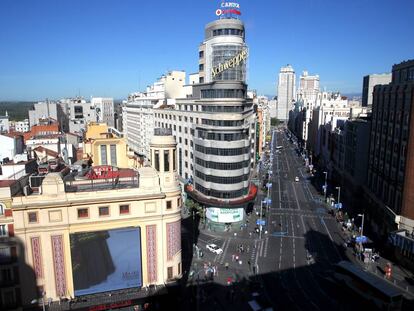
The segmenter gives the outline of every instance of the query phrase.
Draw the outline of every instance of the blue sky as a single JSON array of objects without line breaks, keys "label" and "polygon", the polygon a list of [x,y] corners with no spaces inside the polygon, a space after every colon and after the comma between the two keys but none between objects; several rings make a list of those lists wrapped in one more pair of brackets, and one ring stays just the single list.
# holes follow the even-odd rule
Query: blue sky
[{"label": "blue sky", "polygon": [[[175,69],[191,73],[197,71],[198,45],[203,39],[205,24],[215,19],[215,11],[221,0],[179,0],[173,1],[111,0],[76,0],[66,1],[0,0],[0,100],[35,100],[76,96],[109,96],[119,99],[134,91],[143,90],[165,72]],[[363,74],[390,72],[393,64],[414,58],[414,27],[412,16],[414,9],[414,0],[239,0],[246,29],[246,39],[249,46],[249,66],[248,81],[250,89],[255,89],[261,94],[274,95],[279,67],[290,63],[298,73],[305,69],[311,74],[320,74],[321,85],[329,90],[347,93],[361,92]]]}]

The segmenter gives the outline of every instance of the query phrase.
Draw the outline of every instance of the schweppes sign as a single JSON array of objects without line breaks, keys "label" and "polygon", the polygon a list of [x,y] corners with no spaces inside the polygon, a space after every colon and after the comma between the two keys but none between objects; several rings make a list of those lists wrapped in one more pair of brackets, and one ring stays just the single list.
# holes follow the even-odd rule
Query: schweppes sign
[{"label": "schweppes sign", "polygon": [[228,60],[223,63],[220,63],[216,66],[211,69],[211,73],[213,78],[215,77],[224,71],[230,68],[233,68],[237,66],[246,60],[248,55],[247,49],[245,48],[238,54],[232,58]]}]

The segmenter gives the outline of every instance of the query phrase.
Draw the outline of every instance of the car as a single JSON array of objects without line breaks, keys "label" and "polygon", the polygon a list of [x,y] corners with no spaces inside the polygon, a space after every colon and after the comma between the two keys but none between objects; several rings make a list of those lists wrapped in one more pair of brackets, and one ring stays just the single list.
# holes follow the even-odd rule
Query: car
[{"label": "car", "polygon": [[297,175],[295,178],[295,182],[299,182],[299,177]]},{"label": "car", "polygon": [[208,244],[206,247],[208,250],[214,253],[219,254],[223,253],[223,250],[215,244]]}]

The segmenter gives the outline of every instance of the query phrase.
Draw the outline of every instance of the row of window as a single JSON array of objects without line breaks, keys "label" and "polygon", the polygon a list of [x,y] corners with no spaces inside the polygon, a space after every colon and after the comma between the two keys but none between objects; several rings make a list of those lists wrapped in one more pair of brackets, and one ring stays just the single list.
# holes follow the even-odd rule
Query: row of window
[{"label": "row of window", "polygon": [[[164,166],[164,171],[166,172],[170,171],[170,165],[169,150],[164,150],[163,154]],[[159,171],[160,171],[160,157],[159,150],[155,150],[154,153],[154,165],[156,170]],[[172,166],[174,172],[176,169],[176,151],[177,150],[173,149],[173,158],[172,160],[173,164]]]},{"label": "row of window", "polygon": [[217,190],[204,188],[204,187],[197,183],[195,185],[196,190],[204,194],[204,195],[211,196],[216,198],[227,199],[237,198],[247,194],[248,192],[248,188],[246,188],[234,191],[219,191]]},{"label": "row of window", "polygon": [[229,106],[213,105],[209,106],[203,105],[202,107],[202,111],[205,112],[242,112],[244,111],[243,106]]},{"label": "row of window", "polygon": [[219,29],[213,30],[213,36],[227,35],[231,35],[244,36],[244,31],[240,29],[237,29],[228,28],[224,29]]},{"label": "row of window", "polygon": [[245,98],[245,90],[241,89],[204,89],[206,90],[201,90],[201,98]]},{"label": "row of window", "polygon": [[243,126],[244,122],[243,120],[234,120],[236,121],[230,120],[216,120],[206,119],[202,119],[202,124],[206,125],[215,126],[226,127],[239,126]]},{"label": "row of window", "polygon": [[207,175],[197,170],[195,172],[195,176],[207,182],[210,182],[220,184],[234,184],[239,183],[245,181],[247,181],[249,177],[249,174],[247,174],[239,176],[231,176],[225,177],[219,176]]},{"label": "row of window", "polygon": [[210,132],[206,132],[199,130],[198,133],[198,138],[210,140],[223,141],[237,141],[247,139],[249,138],[248,133],[243,132],[241,133],[222,133]]},{"label": "row of window", "polygon": [[202,159],[196,157],[195,159],[195,163],[203,167],[212,169],[223,170],[232,170],[241,169],[249,166],[249,160],[239,162],[231,163],[224,163],[220,162],[206,161]]},{"label": "row of window", "polygon": [[195,150],[202,153],[207,154],[225,156],[231,156],[242,155],[250,152],[250,147],[232,148],[224,149],[218,148],[206,147],[196,144],[195,146]]},{"label": "row of window", "polygon": [[[77,215],[78,219],[87,218],[89,217],[89,208],[78,208],[77,211]],[[99,207],[98,208],[98,213],[100,217],[104,216],[108,216],[110,215],[109,210],[109,206],[101,206]],[[119,214],[121,215],[130,214],[130,205],[126,204],[122,205],[119,205]],[[28,222],[31,223],[38,223],[38,212],[28,212]],[[166,204],[166,208],[171,210],[172,206],[172,201],[167,201]],[[0,225],[0,237],[2,233],[3,229]],[[177,203],[180,204],[180,201]],[[4,231],[5,233],[6,235],[6,231]],[[6,230],[5,227],[4,230]]]}]

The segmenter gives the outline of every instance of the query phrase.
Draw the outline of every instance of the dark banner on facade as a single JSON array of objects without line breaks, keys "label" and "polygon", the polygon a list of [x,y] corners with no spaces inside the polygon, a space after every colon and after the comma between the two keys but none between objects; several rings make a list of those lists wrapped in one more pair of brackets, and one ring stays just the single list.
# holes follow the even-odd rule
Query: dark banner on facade
[{"label": "dark banner on facade", "polygon": [[109,291],[142,286],[141,255],[141,237],[139,228],[125,228],[121,229],[117,229],[102,231],[75,233],[70,235],[70,241],[72,264],[73,277],[75,296],[79,296],[84,295]]}]

